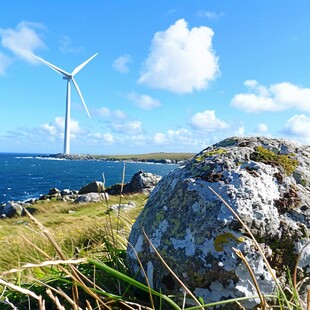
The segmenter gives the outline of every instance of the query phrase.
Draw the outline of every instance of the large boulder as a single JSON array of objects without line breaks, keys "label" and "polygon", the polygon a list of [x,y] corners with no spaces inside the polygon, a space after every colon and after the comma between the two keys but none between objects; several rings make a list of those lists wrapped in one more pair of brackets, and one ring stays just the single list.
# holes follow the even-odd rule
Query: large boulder
[{"label": "large boulder", "polygon": [[103,182],[95,181],[92,182],[80,188],[78,192],[79,194],[80,195],[90,193],[102,193],[104,190],[104,186]]},{"label": "large boulder", "polygon": [[152,173],[142,171],[144,170],[139,170],[138,172],[134,174],[131,180],[123,186],[120,185],[122,184],[116,184],[111,186],[106,189],[106,192],[112,195],[117,195],[121,194],[121,190],[123,194],[133,193],[137,193],[141,192],[150,193],[158,183],[161,179],[163,177]]},{"label": "large boulder", "polygon": [[[233,208],[255,236],[278,277],[284,277],[286,264],[292,270],[297,260],[298,254],[309,240],[310,222],[310,148],[294,144],[286,140],[255,137],[251,138],[233,138],[226,139],[203,150],[183,166],[172,171],[162,179],[152,192],[146,205],[134,224],[129,237],[129,245],[127,251],[127,262],[130,269],[140,280],[144,281],[144,276],[136,256],[136,252],[152,287],[167,294],[182,295],[179,284],[160,260],[146,239],[143,230],[165,261],[176,274],[197,297],[202,297],[205,303],[238,297],[257,295],[250,275],[244,264],[231,247],[242,252],[254,273],[261,290],[265,294],[275,293],[276,286],[261,256],[249,236],[221,199],[211,191],[209,186],[217,193]],[[310,246],[303,250],[299,264],[300,275],[305,278],[310,272]],[[251,309],[260,300],[251,299],[242,303],[247,309]],[[225,309],[233,309],[232,304],[228,304]]]},{"label": "large boulder", "polygon": [[98,193],[90,192],[92,193],[81,194],[83,195],[78,195],[74,201],[76,203],[86,203],[97,202],[104,201],[108,200],[108,194],[106,193]]},{"label": "large boulder", "polygon": [[143,170],[139,170],[138,172],[134,174],[131,180],[128,185],[128,191],[133,192],[140,192],[144,191],[149,193],[150,192],[151,192],[161,179],[162,177],[158,175],[152,173],[144,172]]},{"label": "large boulder", "polygon": [[23,203],[18,201],[9,201],[3,205],[0,209],[0,217],[3,218],[10,218],[15,216],[16,214],[21,215],[22,215],[23,211]]}]

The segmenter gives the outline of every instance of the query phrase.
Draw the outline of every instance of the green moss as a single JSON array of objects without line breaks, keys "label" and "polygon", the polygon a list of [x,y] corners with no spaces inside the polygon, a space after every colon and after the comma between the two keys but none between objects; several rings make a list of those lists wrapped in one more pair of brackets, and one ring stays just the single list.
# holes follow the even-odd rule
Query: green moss
[{"label": "green moss", "polygon": [[261,162],[268,164],[272,164],[272,163],[280,165],[284,170],[286,175],[290,175],[294,172],[298,165],[298,160],[294,159],[287,155],[280,155],[276,154],[272,151],[261,146],[257,146],[256,151],[256,152],[251,155],[251,159],[256,161]]},{"label": "green moss", "polygon": [[227,232],[222,234],[221,234],[217,236],[214,240],[214,247],[217,252],[219,252],[223,251],[223,245],[228,243],[232,241],[239,243],[243,242],[244,238],[242,237],[236,237],[231,233]]},{"label": "green moss", "polygon": [[165,212],[166,211],[162,210],[158,212],[157,212],[155,216],[155,220],[154,222],[155,226],[163,221],[165,217]]},{"label": "green moss", "polygon": [[206,152],[199,156],[195,158],[196,162],[200,162],[203,161],[204,158],[209,157],[216,155],[221,155],[227,153],[227,150],[220,148],[219,149],[215,149],[208,152]]}]

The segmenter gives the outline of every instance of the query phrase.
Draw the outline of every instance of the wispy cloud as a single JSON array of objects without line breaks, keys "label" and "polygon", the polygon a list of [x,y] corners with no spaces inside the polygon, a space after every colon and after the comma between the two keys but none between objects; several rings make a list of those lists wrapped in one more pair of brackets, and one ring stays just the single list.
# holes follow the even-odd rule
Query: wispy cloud
[{"label": "wispy cloud", "polygon": [[218,59],[215,54],[212,47],[213,30],[204,26],[189,29],[187,23],[184,19],[180,19],[165,31],[157,32],[153,37],[150,53],[144,64],[141,75],[138,82],[154,88],[162,89],[177,93],[189,93],[195,90],[202,90],[206,89],[209,83],[214,80],[219,72]]},{"label": "wispy cloud", "polygon": [[12,61],[11,59],[2,53],[0,51],[0,76],[4,76],[6,74],[6,70],[10,65]]},{"label": "wispy cloud", "polygon": [[68,53],[73,53],[71,54],[79,53],[83,51],[83,47],[79,46],[74,46],[72,42],[70,37],[68,36],[63,36],[59,41],[59,49],[61,52]]},{"label": "wispy cloud", "polygon": [[197,12],[197,16],[200,17],[205,17],[212,20],[217,20],[225,15],[224,12],[219,12],[203,10],[200,10]]},{"label": "wispy cloud", "polygon": [[256,80],[248,80],[243,84],[248,87],[248,92],[235,95],[231,101],[231,105],[236,108],[248,113],[257,113],[267,111],[273,112],[278,111],[282,111],[290,109],[295,109],[304,112],[310,112],[310,88],[306,88],[300,87],[288,82],[285,82],[274,84],[268,87],[261,85]]},{"label": "wispy cloud", "polygon": [[40,23],[25,22],[25,21],[18,24],[15,29],[11,28],[4,29],[0,28],[1,46],[11,51],[17,57],[25,59],[30,62],[34,62],[33,58],[24,51],[33,53],[37,49],[46,48],[45,44],[42,39],[43,35],[43,31],[46,29],[44,25]]},{"label": "wispy cloud", "polygon": [[90,133],[86,135],[86,137],[87,143],[94,144],[98,144],[100,145],[101,143],[108,144],[113,144],[115,143],[115,139],[112,133],[100,133],[96,132],[98,133]]},{"label": "wispy cloud", "polygon": [[113,68],[120,72],[121,73],[128,73],[129,71],[129,64],[133,62],[133,60],[131,56],[127,54],[126,54],[124,55],[123,55],[114,60],[113,65],[112,63]]},{"label": "wispy cloud", "polygon": [[127,118],[127,116],[124,111],[118,109],[114,110],[112,110],[106,107],[102,107],[96,111],[96,114],[100,117],[108,119],[112,121],[116,119],[121,120],[123,120]]},{"label": "wispy cloud", "polygon": [[134,121],[118,122],[112,122],[110,125],[111,129],[116,132],[119,133],[134,134],[138,134],[142,132],[142,123],[141,121],[133,120]]},{"label": "wispy cloud", "polygon": [[138,107],[145,110],[151,110],[153,109],[161,106],[161,104],[159,100],[155,99],[150,96],[143,94],[138,94],[134,92],[131,92],[125,97],[132,102]]}]

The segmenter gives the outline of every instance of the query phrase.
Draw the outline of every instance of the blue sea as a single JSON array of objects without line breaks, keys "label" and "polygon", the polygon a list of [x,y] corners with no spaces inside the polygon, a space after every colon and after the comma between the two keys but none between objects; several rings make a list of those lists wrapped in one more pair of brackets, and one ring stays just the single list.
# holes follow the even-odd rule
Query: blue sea
[{"label": "blue sea", "polygon": [[[43,194],[47,194],[51,188],[78,190],[83,186],[93,181],[103,181],[102,173],[104,174],[106,187],[117,183],[121,183],[123,171],[124,163],[122,162],[87,160],[67,160],[40,158],[41,154],[0,153],[0,203],[11,201],[24,201],[33,198],[38,198]],[[175,168],[178,165],[166,164],[159,164],[130,162],[126,162],[125,167],[125,183],[129,182],[134,174],[141,169],[145,172],[149,172],[163,176]]]}]

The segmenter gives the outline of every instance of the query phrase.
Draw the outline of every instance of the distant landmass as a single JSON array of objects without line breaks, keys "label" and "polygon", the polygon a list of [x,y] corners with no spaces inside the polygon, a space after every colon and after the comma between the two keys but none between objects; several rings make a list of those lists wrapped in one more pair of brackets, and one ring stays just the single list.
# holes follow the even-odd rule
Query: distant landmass
[{"label": "distant landmass", "polygon": [[157,153],[140,154],[128,155],[101,155],[79,154],[69,154],[61,153],[48,155],[43,157],[63,159],[72,160],[92,160],[115,161],[126,161],[143,162],[171,164],[179,163],[187,160],[193,157],[196,153],[171,153],[159,152]]}]

